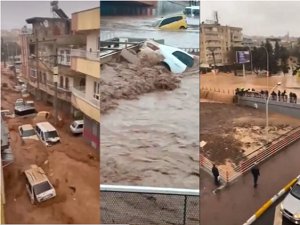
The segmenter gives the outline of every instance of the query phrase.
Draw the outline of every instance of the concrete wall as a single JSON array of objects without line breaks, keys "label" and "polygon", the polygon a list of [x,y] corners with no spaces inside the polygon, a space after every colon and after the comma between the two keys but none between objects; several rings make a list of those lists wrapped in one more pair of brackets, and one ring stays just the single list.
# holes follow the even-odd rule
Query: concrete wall
[{"label": "concrete wall", "polygon": [[[296,104],[284,102],[279,102],[270,100],[268,108],[270,113],[271,112],[280,113],[285,115],[294,117],[300,119],[300,104]],[[239,96],[238,99],[238,104],[241,105],[248,106],[256,108],[260,110],[264,110],[265,112],[266,107],[265,103],[267,103],[265,99],[250,97],[243,97]]]},{"label": "concrete wall", "polygon": [[86,50],[88,53],[92,48],[92,52],[96,52],[98,49],[98,44],[99,32],[97,31],[93,31],[95,32],[92,32],[87,35]]}]

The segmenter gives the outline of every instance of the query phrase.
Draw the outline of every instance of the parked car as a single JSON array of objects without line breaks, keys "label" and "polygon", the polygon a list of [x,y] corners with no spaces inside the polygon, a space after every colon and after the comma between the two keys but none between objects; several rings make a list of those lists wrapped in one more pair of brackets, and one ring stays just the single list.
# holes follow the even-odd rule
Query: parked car
[{"label": "parked car", "polygon": [[36,165],[31,165],[29,169],[25,170],[24,173],[26,180],[26,188],[30,199],[32,204],[37,203],[35,202],[39,203],[55,197],[56,196],[56,192],[53,186],[49,180],[45,173],[41,168]]},{"label": "parked car", "polygon": [[25,124],[23,125],[22,125],[18,127],[19,133],[22,139],[30,139],[39,140],[33,127],[31,124]]},{"label": "parked car", "polygon": [[52,145],[60,142],[60,138],[54,126],[48,122],[40,122],[36,124],[35,128],[37,135],[42,142],[47,146],[51,146]]},{"label": "parked car", "polygon": [[11,112],[9,111],[11,110],[1,110],[1,114],[2,118],[13,118],[16,116]]},{"label": "parked car", "polygon": [[281,205],[281,212],[284,217],[296,224],[300,224],[300,180],[298,180],[298,182],[293,186],[288,194],[283,201]]},{"label": "parked car", "polygon": [[70,125],[70,129],[73,134],[79,134],[83,133],[84,123],[84,121],[82,120],[76,120]]},{"label": "parked car", "polygon": [[169,70],[174,73],[183,73],[189,66],[189,68],[193,66],[194,64],[194,57],[191,55],[180,49],[160,44],[154,41],[150,40],[151,41],[147,41],[144,43],[144,47],[147,47],[158,53],[163,56],[163,65]]},{"label": "parked car", "polygon": [[188,26],[187,25],[186,16],[182,15],[177,15],[173,16],[162,18],[157,21],[153,24],[153,26],[163,30],[174,30],[183,29],[187,29]]}]

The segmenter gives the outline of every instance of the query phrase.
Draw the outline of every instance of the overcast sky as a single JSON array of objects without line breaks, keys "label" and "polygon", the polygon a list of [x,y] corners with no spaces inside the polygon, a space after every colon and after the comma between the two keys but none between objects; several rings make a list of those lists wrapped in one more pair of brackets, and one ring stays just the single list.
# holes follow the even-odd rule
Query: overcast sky
[{"label": "overcast sky", "polygon": [[[26,24],[26,19],[33,17],[52,17],[53,15],[50,9],[50,1],[1,1],[1,23],[2,29],[20,28]],[[99,7],[99,1],[59,1],[59,6],[71,19],[71,13],[95,7]]]},{"label": "overcast sky", "polygon": [[201,22],[207,19],[213,19],[213,11],[218,11],[219,21],[222,25],[228,25],[242,27],[243,29],[243,34],[250,35],[271,36],[269,35],[282,36],[289,32],[290,36],[295,36],[300,37],[300,1],[224,1],[206,1],[201,1]]}]

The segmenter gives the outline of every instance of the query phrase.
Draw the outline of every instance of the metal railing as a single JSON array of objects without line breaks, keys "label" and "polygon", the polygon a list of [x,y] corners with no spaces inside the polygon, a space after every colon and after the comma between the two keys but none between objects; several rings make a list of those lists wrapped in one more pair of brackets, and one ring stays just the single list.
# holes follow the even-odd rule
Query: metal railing
[{"label": "metal railing", "polygon": [[78,97],[79,97],[86,102],[87,102],[97,108],[100,108],[100,100],[97,100],[86,95],[85,88],[87,87],[78,86],[80,87],[73,87],[72,90],[72,94]]},{"label": "metal railing", "polygon": [[[242,175],[248,172],[253,166],[255,162],[259,163],[264,161],[278,152],[296,141],[300,139],[300,127],[297,127],[292,130],[278,138],[270,142],[267,146],[263,146],[251,153],[245,156],[241,159],[237,160],[241,162],[236,166],[235,166],[230,169],[225,169],[219,168],[220,177],[225,183],[229,183],[233,181]],[[205,170],[210,173],[212,168],[213,162],[212,162],[202,154],[200,154],[200,166]]]},{"label": "metal railing", "polygon": [[100,185],[101,197],[101,223],[124,223],[133,225],[148,224],[165,224],[188,225],[198,225],[200,222],[199,199],[200,191],[193,189],[162,188],[156,187],[132,186],[110,185]]},{"label": "metal railing", "polygon": [[71,49],[71,56],[75,57],[79,57],[86,58],[92,60],[99,61],[100,59],[100,51],[92,52],[87,51],[82,49]]}]

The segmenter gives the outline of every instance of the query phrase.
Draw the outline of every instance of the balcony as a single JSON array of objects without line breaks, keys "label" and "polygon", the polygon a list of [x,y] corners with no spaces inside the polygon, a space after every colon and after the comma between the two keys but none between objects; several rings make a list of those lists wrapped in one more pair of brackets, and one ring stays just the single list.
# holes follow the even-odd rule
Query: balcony
[{"label": "balcony", "polygon": [[72,90],[72,96],[71,101],[73,106],[81,111],[86,115],[96,121],[100,123],[100,101],[98,101],[85,93],[85,87],[73,87]]},{"label": "balcony", "polygon": [[71,52],[71,56],[76,57],[85,58],[91,60],[98,61],[99,63],[100,57],[100,51],[93,52],[85,51],[87,50],[77,49],[72,49]]}]

